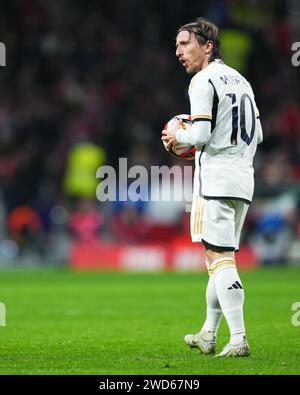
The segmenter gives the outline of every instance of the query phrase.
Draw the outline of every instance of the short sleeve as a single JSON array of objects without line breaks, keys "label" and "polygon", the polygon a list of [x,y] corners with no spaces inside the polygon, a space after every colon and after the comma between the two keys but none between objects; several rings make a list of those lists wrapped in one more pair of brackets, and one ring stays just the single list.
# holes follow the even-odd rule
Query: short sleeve
[{"label": "short sleeve", "polygon": [[190,97],[191,115],[193,123],[200,121],[212,121],[212,111],[213,107],[214,93],[213,86],[209,79],[205,78],[200,75],[195,75],[193,83],[190,89]]}]

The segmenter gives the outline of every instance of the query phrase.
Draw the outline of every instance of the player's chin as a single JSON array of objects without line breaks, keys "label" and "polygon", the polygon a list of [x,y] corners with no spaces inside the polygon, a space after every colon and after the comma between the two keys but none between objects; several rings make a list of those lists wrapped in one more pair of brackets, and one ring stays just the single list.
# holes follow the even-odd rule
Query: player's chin
[{"label": "player's chin", "polygon": [[194,74],[194,72],[189,66],[185,66],[185,71],[186,69],[187,74]]}]

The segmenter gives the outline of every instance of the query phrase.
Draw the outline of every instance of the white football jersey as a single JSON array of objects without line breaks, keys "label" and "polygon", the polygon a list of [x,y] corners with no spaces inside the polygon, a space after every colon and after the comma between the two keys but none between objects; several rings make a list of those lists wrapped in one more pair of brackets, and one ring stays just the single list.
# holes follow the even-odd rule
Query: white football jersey
[{"label": "white football jersey", "polygon": [[253,159],[257,146],[263,139],[259,114],[252,89],[248,81],[236,70],[226,65],[221,60],[216,60],[199,72],[192,78],[189,89],[189,94],[193,124],[200,122],[211,122],[211,135],[204,147],[197,146],[195,175],[194,176],[194,193],[205,197],[222,198],[239,198],[251,202],[254,189]]}]

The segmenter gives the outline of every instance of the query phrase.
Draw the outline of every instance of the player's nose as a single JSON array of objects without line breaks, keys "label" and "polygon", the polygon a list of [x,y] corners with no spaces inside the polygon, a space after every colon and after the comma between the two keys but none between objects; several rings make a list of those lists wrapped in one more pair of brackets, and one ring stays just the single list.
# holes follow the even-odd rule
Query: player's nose
[{"label": "player's nose", "polygon": [[181,48],[178,46],[176,49],[176,55],[179,59],[180,55],[181,57],[183,53]]}]

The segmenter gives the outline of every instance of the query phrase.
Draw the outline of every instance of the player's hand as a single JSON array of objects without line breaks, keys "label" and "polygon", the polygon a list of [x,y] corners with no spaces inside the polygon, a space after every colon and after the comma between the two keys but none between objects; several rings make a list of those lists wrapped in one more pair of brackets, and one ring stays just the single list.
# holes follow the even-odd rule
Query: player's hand
[{"label": "player's hand", "polygon": [[165,143],[167,143],[165,147],[166,147],[167,150],[171,149],[173,143],[177,142],[176,137],[176,129],[175,132],[168,130],[162,130],[162,135],[161,140],[165,141]]},{"label": "player's hand", "polygon": [[161,140],[169,141],[166,147],[168,149],[170,149],[173,144],[177,142],[176,135],[177,130],[180,128],[182,122],[180,121],[182,120],[178,120],[178,121],[174,126],[174,128],[166,130],[162,130],[162,135]]}]

